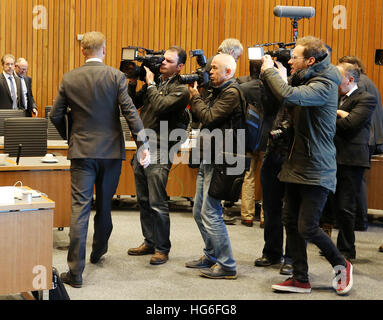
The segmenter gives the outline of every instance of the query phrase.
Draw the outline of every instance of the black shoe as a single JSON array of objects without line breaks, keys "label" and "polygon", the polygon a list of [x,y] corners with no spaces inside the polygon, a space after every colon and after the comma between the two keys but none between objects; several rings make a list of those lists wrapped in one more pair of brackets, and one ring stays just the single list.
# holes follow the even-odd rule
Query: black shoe
[{"label": "black shoe", "polygon": [[97,264],[100,260],[103,255],[107,252],[107,246],[101,253],[97,253],[93,251],[92,250],[90,257],[90,262],[93,264]]},{"label": "black shoe", "polygon": [[210,268],[208,269],[201,269],[200,272],[200,276],[212,279],[224,279],[233,280],[237,279],[237,275],[236,271],[229,271],[222,269],[217,263]]},{"label": "black shoe", "polygon": [[345,252],[341,252],[344,258],[349,261],[357,259],[356,258],[356,254],[354,254],[356,253],[352,254]]},{"label": "black shoe", "polygon": [[267,256],[263,256],[260,258],[256,259],[254,265],[260,267],[264,267],[273,265],[281,263],[282,259],[272,260],[266,257]]},{"label": "black shoe", "polygon": [[288,263],[286,263],[284,262],[281,267],[280,270],[280,274],[283,275],[291,276],[293,273],[293,268],[292,264]]},{"label": "black shoe", "polygon": [[97,264],[100,260],[104,254],[98,255],[97,255],[92,252],[90,256],[90,262],[93,264]]},{"label": "black shoe", "polygon": [[378,251],[379,249],[379,252],[383,252],[383,244],[379,247]]},{"label": "black shoe", "polygon": [[82,280],[77,280],[73,279],[72,275],[71,275],[70,271],[62,273],[61,272],[60,278],[62,282],[71,286],[75,288],[81,288],[82,286]]},{"label": "black shoe", "polygon": [[366,224],[357,224],[359,225],[355,225],[354,230],[355,231],[367,231],[368,227],[368,225]]}]

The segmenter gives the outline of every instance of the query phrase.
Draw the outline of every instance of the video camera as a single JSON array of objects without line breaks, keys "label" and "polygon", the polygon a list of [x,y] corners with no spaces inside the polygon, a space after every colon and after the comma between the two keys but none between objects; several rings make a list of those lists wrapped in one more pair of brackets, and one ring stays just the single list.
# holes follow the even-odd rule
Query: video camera
[{"label": "video camera", "polygon": [[[276,58],[277,61],[281,62],[283,66],[287,69],[289,75],[290,73],[290,66],[287,62],[291,59],[291,55],[293,48],[289,49],[287,47],[295,47],[296,42],[287,43],[279,42],[274,43],[270,43],[255,45],[248,48],[248,52],[249,60],[261,60],[265,54],[269,55],[272,57]],[[278,46],[278,49],[265,52],[265,48],[270,46]]]},{"label": "video camera", "polygon": [[[127,78],[132,79],[138,79],[145,82],[146,72],[145,67],[149,68],[155,75],[156,78],[159,74],[161,65],[164,60],[164,50],[156,51],[140,47],[130,46],[122,49],[122,56],[120,66],[120,70],[125,74]],[[142,62],[138,67],[134,61]]]},{"label": "video camera", "polygon": [[198,49],[196,50],[191,50],[189,53],[190,57],[196,57],[199,68],[192,74],[180,75],[180,82],[183,84],[192,84],[196,81],[200,87],[209,85],[208,84],[210,79],[209,76],[209,72],[207,72],[205,68],[207,63],[207,60],[204,54],[203,50]]}]

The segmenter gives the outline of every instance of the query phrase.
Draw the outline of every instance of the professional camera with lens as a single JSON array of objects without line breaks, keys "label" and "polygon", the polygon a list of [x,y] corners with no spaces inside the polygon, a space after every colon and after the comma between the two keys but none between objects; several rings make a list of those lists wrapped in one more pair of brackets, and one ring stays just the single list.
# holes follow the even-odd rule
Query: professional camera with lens
[{"label": "professional camera with lens", "polygon": [[[159,76],[160,70],[161,65],[164,60],[164,50],[158,51],[154,51],[146,48],[130,46],[126,48],[122,48],[122,56],[120,66],[120,70],[130,79],[132,78],[142,80],[140,81],[145,81],[146,73],[145,67],[149,68],[155,75],[155,77]],[[134,61],[142,62],[138,67]]]},{"label": "professional camera with lens", "polygon": [[206,57],[205,56],[203,50],[197,49],[199,50],[193,50],[189,51],[190,57],[196,57],[199,68],[195,72],[191,74],[181,75],[180,78],[180,82],[184,84],[192,84],[196,81],[200,87],[207,86],[210,80],[209,75],[205,68],[207,63]]},{"label": "professional camera with lens", "polygon": [[[275,43],[270,43],[255,45],[248,48],[248,52],[249,60],[261,60],[265,54],[269,55],[274,58],[278,61],[282,63],[282,64],[287,70],[289,76],[291,67],[287,62],[291,59],[291,55],[293,48],[289,49],[287,47],[295,47],[295,42],[284,44],[286,43],[280,42]],[[274,50],[265,51],[265,47],[269,47],[270,46],[278,46],[278,48]]]},{"label": "professional camera with lens", "polygon": [[292,125],[293,124],[289,121],[285,120],[274,130],[270,131],[269,136],[271,140],[275,141],[281,139],[286,136],[289,135],[293,128]]}]

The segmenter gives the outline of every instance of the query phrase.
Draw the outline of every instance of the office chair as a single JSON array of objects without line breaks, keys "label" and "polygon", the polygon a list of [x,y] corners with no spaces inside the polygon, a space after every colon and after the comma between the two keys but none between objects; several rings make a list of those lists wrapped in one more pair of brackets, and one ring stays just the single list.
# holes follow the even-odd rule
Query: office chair
[{"label": "office chair", "polygon": [[121,127],[122,125],[122,130],[124,134],[125,138],[125,141],[130,141],[131,139],[131,135],[130,130],[125,118],[124,117],[120,117]]},{"label": "office chair", "polygon": [[22,145],[21,156],[28,156],[32,157],[43,156],[47,153],[47,119],[41,118],[34,118],[26,117],[24,118],[7,118],[4,122],[4,153],[8,153],[12,157],[16,157],[18,152],[18,148],[20,144]]},{"label": "office chair", "polygon": [[0,136],[4,136],[4,119],[9,118],[21,117],[25,117],[26,115],[24,110],[18,109],[20,110],[6,109],[0,109]]},{"label": "office chair", "polygon": [[46,106],[45,109],[45,118],[47,119],[48,123],[47,134],[48,140],[64,140],[59,133],[56,128],[53,124],[49,118],[49,114],[52,108],[52,106]]}]

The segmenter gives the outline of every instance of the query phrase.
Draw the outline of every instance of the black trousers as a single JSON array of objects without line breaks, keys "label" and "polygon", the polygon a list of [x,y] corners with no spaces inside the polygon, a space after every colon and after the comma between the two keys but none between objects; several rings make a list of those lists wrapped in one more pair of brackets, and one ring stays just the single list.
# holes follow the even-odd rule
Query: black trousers
[{"label": "black trousers", "polygon": [[308,282],[308,269],[306,245],[306,241],[312,242],[323,252],[325,257],[333,267],[338,266],[346,266],[346,261],[333,242],[319,226],[319,221],[328,196],[329,190],[321,186],[297,184],[286,183],[285,192],[285,205],[282,219],[286,229],[287,239],[289,246],[289,250],[292,260],[294,278],[302,282]]},{"label": "black trousers", "polygon": [[[260,176],[262,188],[262,203],[264,214],[264,239],[265,243],[262,254],[271,260],[274,261],[280,260],[283,256],[283,244],[284,240],[283,233],[282,215],[283,199],[285,191],[285,183],[281,182],[278,177],[284,158],[283,156],[276,152],[268,152],[264,157],[261,169]],[[285,249],[285,262],[290,264],[291,262],[289,247],[286,242]]]},{"label": "black trousers", "polygon": [[82,273],[85,267],[86,244],[89,219],[91,211],[91,205],[95,187],[96,197],[96,211],[94,219],[94,233],[92,247],[92,252],[99,256],[107,252],[108,245],[108,241],[112,231],[111,207],[113,196],[117,188],[121,171],[122,159],[71,159],[71,166],[72,210],[69,235],[70,242],[67,260],[70,271],[73,277],[77,280],[82,280]]},{"label": "black trousers", "polygon": [[337,187],[335,196],[336,202],[336,219],[338,224],[339,234],[338,232],[337,245],[338,249],[347,257],[355,258],[356,253],[355,246],[355,237],[354,228],[358,203],[358,196],[361,191],[365,168],[361,167],[338,165],[337,172]]}]

